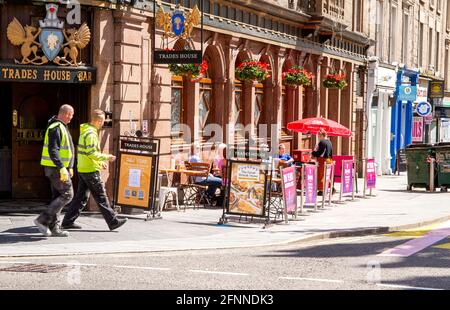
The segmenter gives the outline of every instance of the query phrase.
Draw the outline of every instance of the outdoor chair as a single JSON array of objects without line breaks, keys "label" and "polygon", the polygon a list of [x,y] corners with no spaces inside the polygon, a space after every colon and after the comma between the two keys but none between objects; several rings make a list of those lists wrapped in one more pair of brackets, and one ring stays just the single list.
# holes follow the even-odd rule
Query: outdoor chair
[{"label": "outdoor chair", "polygon": [[195,163],[185,162],[186,169],[189,171],[196,171],[201,173],[193,175],[189,175],[188,180],[188,184],[183,185],[184,197],[185,203],[192,205],[195,209],[200,207],[200,204],[204,204],[205,207],[213,205],[212,201],[206,193],[208,186],[199,184],[196,183],[196,179],[200,177],[203,178],[207,178],[211,169],[211,163]]},{"label": "outdoor chair", "polygon": [[[170,202],[173,203],[174,201],[178,212],[179,211],[180,211],[178,200],[178,188],[173,186],[173,174],[171,178],[169,171],[168,173],[167,171],[163,173],[166,177],[167,182],[167,186],[160,186],[159,193],[159,211],[163,211],[166,207],[166,203]],[[172,200],[168,200],[169,196],[172,196]],[[185,212],[186,208],[184,208]]]},{"label": "outdoor chair", "polygon": [[270,190],[270,197],[269,202],[270,206],[269,213],[270,211],[269,217],[273,217],[276,221],[280,216],[283,220],[284,216],[284,203],[283,196],[281,188],[281,184],[278,184],[272,181],[268,186],[268,190]]}]

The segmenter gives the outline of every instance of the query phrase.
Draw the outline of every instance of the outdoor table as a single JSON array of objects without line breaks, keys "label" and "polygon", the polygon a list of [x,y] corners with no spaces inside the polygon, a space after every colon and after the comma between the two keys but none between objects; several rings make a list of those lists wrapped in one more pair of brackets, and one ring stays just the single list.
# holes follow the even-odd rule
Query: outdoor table
[{"label": "outdoor table", "polygon": [[181,169],[167,168],[169,169],[163,168],[165,169],[160,169],[160,172],[169,173],[181,173],[185,174],[189,176],[203,175],[204,174],[202,171],[190,170],[185,169]]}]

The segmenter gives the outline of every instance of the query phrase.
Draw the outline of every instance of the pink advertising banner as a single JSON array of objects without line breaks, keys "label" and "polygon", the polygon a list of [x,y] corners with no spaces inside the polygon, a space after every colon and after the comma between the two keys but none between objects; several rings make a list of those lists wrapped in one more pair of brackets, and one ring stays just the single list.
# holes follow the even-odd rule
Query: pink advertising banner
[{"label": "pink advertising banner", "polygon": [[317,168],[316,165],[303,165],[304,170],[304,175],[305,181],[304,179],[305,189],[305,204],[315,204],[317,200],[317,181],[316,172]]},{"label": "pink advertising banner", "polygon": [[412,136],[412,142],[423,142],[424,136],[424,121],[423,117],[413,117]]},{"label": "pink advertising banner", "polygon": [[342,161],[343,168],[342,169],[342,174],[343,178],[341,182],[342,182],[342,194],[346,194],[354,192],[353,191],[353,161],[351,160],[346,160]]},{"label": "pink advertising banner", "polygon": [[374,189],[376,186],[376,174],[375,163],[374,159],[369,159],[367,160],[366,171],[366,188],[370,189]]},{"label": "pink advertising banner", "polygon": [[287,213],[291,213],[295,212],[297,205],[296,184],[295,171],[295,167],[289,167],[281,170],[282,178],[282,188],[284,201]]},{"label": "pink advertising banner", "polygon": [[325,178],[325,182],[324,191],[325,195],[328,195],[330,190],[331,190],[332,176],[332,170],[334,166],[332,165],[326,165]]}]

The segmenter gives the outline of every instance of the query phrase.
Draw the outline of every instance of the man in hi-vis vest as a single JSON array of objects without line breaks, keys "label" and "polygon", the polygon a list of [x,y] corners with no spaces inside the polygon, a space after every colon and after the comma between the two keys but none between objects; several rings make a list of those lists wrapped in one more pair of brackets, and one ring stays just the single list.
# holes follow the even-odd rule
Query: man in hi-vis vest
[{"label": "man in hi-vis vest", "polygon": [[72,199],[74,194],[71,178],[73,174],[74,161],[75,151],[71,135],[67,126],[70,122],[74,114],[74,110],[72,106],[68,105],[62,105],[59,110],[58,115],[51,118],[45,134],[44,144],[42,152],[41,163],[44,168],[46,177],[49,178],[51,184],[52,200],[47,209],[33,221],[43,235],[49,236],[68,237],[69,232],[61,230],[58,221],[58,217],[63,207],[67,205]]},{"label": "man in hi-vis vest", "polygon": [[78,143],[77,163],[77,167],[79,179],[77,193],[69,206],[62,223],[62,229],[79,229],[82,227],[74,222],[79,216],[84,208],[87,204],[91,193],[96,202],[110,230],[116,229],[123,225],[127,220],[127,218],[119,219],[110,205],[104,184],[101,178],[100,170],[108,168],[107,161],[113,162],[116,158],[114,155],[102,153],[100,149],[99,130],[103,127],[105,120],[105,113],[99,109],[95,109],[92,113],[90,123],[85,123],[80,125],[80,135]]}]

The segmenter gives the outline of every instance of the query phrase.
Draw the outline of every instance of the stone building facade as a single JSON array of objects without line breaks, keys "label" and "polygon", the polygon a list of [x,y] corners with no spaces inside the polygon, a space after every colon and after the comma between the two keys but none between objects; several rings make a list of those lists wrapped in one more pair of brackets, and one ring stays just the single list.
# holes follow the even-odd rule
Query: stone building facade
[{"label": "stone building facade", "polygon": [[[91,30],[90,44],[80,53],[86,70],[95,71],[96,79],[90,83],[34,83],[22,81],[2,80],[0,89],[11,105],[4,115],[33,113],[12,105],[18,95],[27,93],[32,106],[38,106],[42,113],[40,123],[28,125],[29,129],[46,129],[43,120],[54,114],[59,104],[68,103],[75,105],[76,113],[71,129],[76,140],[78,124],[87,121],[90,110],[98,108],[112,112],[112,125],[102,132],[101,147],[106,152],[115,153],[119,136],[128,135],[138,128],[147,134],[161,139],[161,167],[171,166],[174,152],[188,153],[190,143],[197,141],[206,146],[220,142],[234,143],[240,139],[279,139],[289,150],[314,147],[314,137],[290,132],[285,128],[288,122],[307,117],[321,116],[335,120],[353,130],[352,138],[332,138],[336,154],[353,154],[358,161],[365,157],[367,51],[374,42],[369,36],[372,26],[366,16],[365,1],[340,0],[292,1],[204,0],[204,34],[200,36],[200,28],[195,28],[192,42],[180,40],[171,43],[175,49],[200,48],[203,36],[203,57],[209,64],[207,76],[198,82],[171,75],[166,65],[152,65],[153,46],[159,46],[162,30],[156,28],[156,38],[153,43],[153,2],[134,0],[132,5],[122,5],[113,1],[93,1],[81,0],[81,23],[85,21]],[[37,148],[20,162],[14,159],[16,154],[25,154],[26,143],[19,148],[13,139],[24,124],[12,124],[10,118],[5,116],[3,120],[10,130],[2,130],[2,144],[13,151],[10,194],[13,198],[46,197],[46,182],[39,169]],[[14,16],[24,25],[34,25],[45,16],[45,1],[34,1],[24,5],[9,1],[1,6],[0,25],[3,34]],[[235,79],[235,68],[246,59],[265,61],[270,65],[271,77],[262,83],[241,83]],[[295,65],[302,65],[316,75],[312,87],[293,89],[282,85],[282,72]],[[330,71],[343,69],[347,73],[349,85],[342,90],[322,88],[321,81]],[[5,36],[1,36],[0,62],[11,65],[20,55],[20,48],[11,45]],[[186,11],[199,4],[198,0],[161,2],[167,11],[173,11],[177,3]],[[239,123],[250,127],[249,134],[239,136],[231,125]],[[219,124],[224,131],[211,133],[204,131],[207,124]],[[113,167],[103,174],[111,194]],[[258,132],[258,124],[274,124],[267,133]],[[61,5],[58,15],[61,20],[65,19],[70,10]],[[178,128],[181,123],[188,125],[193,135],[187,135]],[[35,68],[30,63],[23,68]],[[24,180],[32,178],[32,184]]]},{"label": "stone building facade", "polygon": [[[367,149],[369,157],[375,157],[379,174],[384,173],[388,174],[395,170],[394,164],[397,152],[411,142],[411,118],[416,115],[413,108],[420,102],[430,102],[435,110],[444,105],[442,99],[430,98],[430,81],[444,82],[448,80],[448,32],[449,1],[427,0],[381,1],[367,1],[373,4],[369,19],[374,20],[375,30],[374,34],[376,43],[370,54],[369,67],[368,82],[368,138]],[[415,101],[407,104],[403,103],[403,114],[395,109],[400,106],[396,99],[398,85],[412,83],[417,86],[417,96]],[[438,116],[425,122],[423,128],[423,142],[439,142],[438,134],[441,121]]]}]

